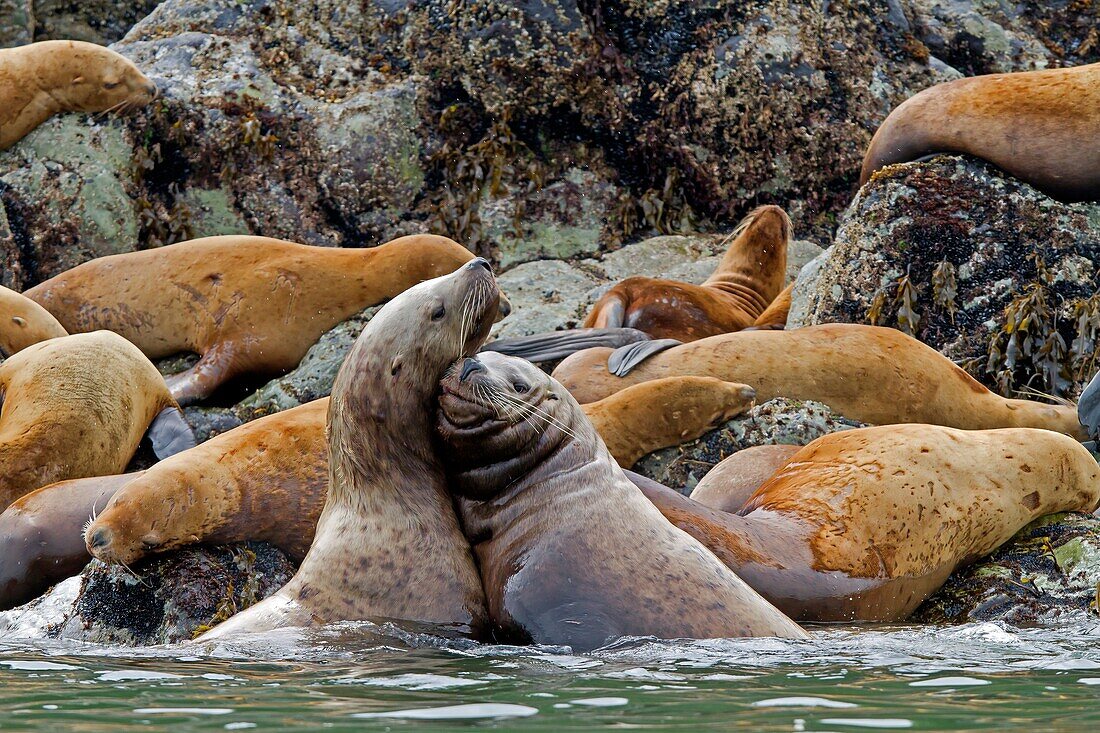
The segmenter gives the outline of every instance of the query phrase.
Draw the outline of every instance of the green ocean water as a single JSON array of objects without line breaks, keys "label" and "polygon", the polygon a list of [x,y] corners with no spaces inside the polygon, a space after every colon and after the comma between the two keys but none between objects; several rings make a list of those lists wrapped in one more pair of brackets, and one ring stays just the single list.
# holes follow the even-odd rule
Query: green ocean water
[{"label": "green ocean water", "polygon": [[816,628],[810,641],[791,642],[766,639],[683,642],[628,640],[591,654],[575,655],[565,649],[494,647],[406,634],[362,633],[356,628],[308,636],[286,632],[230,647],[186,646],[126,650],[47,640],[0,640],[0,730],[171,731],[461,730],[480,729],[547,731],[602,729],[668,731],[730,730],[775,731],[933,730],[938,731],[1032,730],[1100,730],[1100,620],[1084,618],[1058,626],[1018,630],[993,623],[945,627]]}]

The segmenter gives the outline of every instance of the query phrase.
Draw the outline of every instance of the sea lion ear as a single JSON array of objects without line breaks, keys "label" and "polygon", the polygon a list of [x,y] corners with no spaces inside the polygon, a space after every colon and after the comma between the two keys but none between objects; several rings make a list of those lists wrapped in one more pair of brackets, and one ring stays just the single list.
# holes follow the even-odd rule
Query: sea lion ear
[{"label": "sea lion ear", "polygon": [[665,350],[683,344],[679,341],[674,339],[661,339],[631,344],[617,349],[610,354],[608,360],[608,371],[615,376],[624,377],[649,358]]},{"label": "sea lion ear", "polygon": [[393,360],[391,364],[390,370],[391,376],[396,377],[400,372],[403,366],[402,361],[402,356],[398,354]]},{"label": "sea lion ear", "polygon": [[18,316],[13,316],[12,320],[14,324],[20,327],[26,327],[27,323],[24,319]]},{"label": "sea lion ear", "polygon": [[82,83],[86,80],[85,79],[82,75],[74,78],[72,82],[74,85]]},{"label": "sea lion ear", "polygon": [[1100,439],[1100,372],[1098,372],[1084,389],[1081,394],[1078,404],[1077,412],[1080,423],[1084,426],[1088,435],[1094,440]]},{"label": "sea lion ear", "polygon": [[194,447],[198,444],[191,428],[183,418],[182,412],[176,407],[167,407],[160,412],[150,425],[147,434],[152,444],[154,452],[158,459],[163,460],[171,456]]}]

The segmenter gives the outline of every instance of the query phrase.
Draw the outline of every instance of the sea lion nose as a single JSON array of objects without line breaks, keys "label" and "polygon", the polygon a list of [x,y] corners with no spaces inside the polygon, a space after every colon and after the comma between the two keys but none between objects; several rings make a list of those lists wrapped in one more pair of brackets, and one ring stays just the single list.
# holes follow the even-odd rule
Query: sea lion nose
[{"label": "sea lion nose", "polygon": [[496,321],[498,322],[509,315],[512,311],[512,307],[507,297],[506,297],[502,291],[499,295]]},{"label": "sea lion nose", "polygon": [[94,531],[88,539],[89,548],[93,550],[102,549],[106,547],[110,544],[110,532],[106,527],[102,527]]},{"label": "sea lion nose", "polygon": [[464,360],[460,376],[460,381],[464,382],[470,374],[482,371],[484,371],[484,366],[477,360],[473,358],[468,358]]},{"label": "sea lion nose", "polygon": [[468,263],[466,267],[470,269],[474,269],[483,268],[491,273],[492,269],[490,264],[484,257],[477,257]]}]

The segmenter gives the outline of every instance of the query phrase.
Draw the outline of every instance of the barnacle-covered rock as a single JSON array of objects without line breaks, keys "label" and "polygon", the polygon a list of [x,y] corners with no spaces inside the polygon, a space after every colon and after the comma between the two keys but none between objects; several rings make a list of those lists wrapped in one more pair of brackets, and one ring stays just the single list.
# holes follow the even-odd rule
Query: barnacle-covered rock
[{"label": "barnacle-covered rock", "polygon": [[795,288],[790,321],[794,326],[833,322],[873,323],[900,327],[941,351],[987,385],[1008,395],[1027,386],[1048,393],[1072,396],[1078,384],[1097,370],[1096,345],[1100,332],[1100,204],[1063,204],[982,162],[963,157],[942,156],[928,162],[890,166],[875,174],[844,214],[833,246],[803,271]]},{"label": "barnacle-covered rock", "polygon": [[640,459],[633,467],[634,471],[689,495],[699,481],[715,465],[732,454],[749,447],[774,444],[805,445],[826,434],[866,426],[839,415],[823,404],[811,401],[796,401],[780,398],[762,404],[708,432],[698,439],[686,444],[658,450]]},{"label": "barnacle-covered rock", "polygon": [[65,581],[34,602],[0,614],[0,628],[7,636],[44,636],[115,645],[147,645],[179,643],[270,595],[289,581],[296,569],[282,552],[264,542],[213,547],[195,546],[146,558],[129,569],[92,561],[79,576]]},{"label": "barnacle-covered rock", "polygon": [[1048,622],[1066,614],[1100,616],[1100,516],[1070,513],[1047,516],[1031,523],[989,557],[955,573],[941,589],[917,609],[910,620],[934,623],[960,623],[968,621],[999,621],[1016,625],[1029,625],[1039,622]]}]

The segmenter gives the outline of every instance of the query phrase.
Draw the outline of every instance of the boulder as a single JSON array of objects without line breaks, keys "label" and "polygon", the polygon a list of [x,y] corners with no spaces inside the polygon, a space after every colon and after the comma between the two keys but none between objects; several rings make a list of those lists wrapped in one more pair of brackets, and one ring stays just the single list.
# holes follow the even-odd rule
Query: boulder
[{"label": "boulder", "polygon": [[1062,204],[985,163],[966,157],[941,156],[931,161],[886,167],[863,188],[842,217],[834,245],[802,272],[795,289],[789,323],[794,326],[833,322],[872,323],[897,326],[944,353],[985,384],[1007,396],[1028,388],[1055,395],[1072,395],[1097,369],[1095,342],[1100,334],[1100,298],[1097,265],[1100,260],[1100,204]]},{"label": "boulder", "polygon": [[11,635],[60,638],[100,644],[139,646],[177,643],[189,640],[201,631],[258,602],[283,586],[294,574],[295,568],[281,551],[263,542],[250,542],[245,544],[213,547],[197,546],[142,559],[131,570],[92,561],[78,577],[60,583],[44,596],[24,606],[0,614],[0,629]]},{"label": "boulder", "polygon": [[1094,515],[1076,514],[1059,514],[1042,518],[1031,523],[989,557],[953,574],[942,588],[917,609],[910,620],[922,623],[961,623],[971,621],[995,621],[1021,626],[1052,622],[1064,616],[1100,615],[1100,518]]},{"label": "boulder", "polygon": [[823,404],[811,401],[795,401],[782,398],[766,402],[708,432],[697,440],[678,446],[658,450],[640,459],[633,467],[634,471],[688,495],[704,475],[719,462],[740,450],[754,446],[778,444],[805,445],[826,434],[866,426],[861,423],[842,417]]}]

